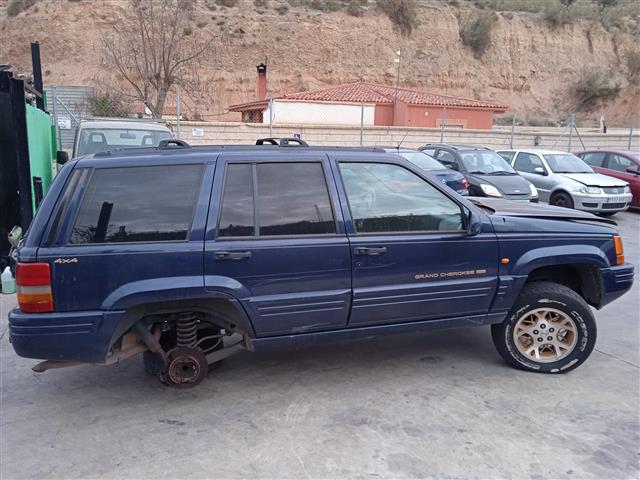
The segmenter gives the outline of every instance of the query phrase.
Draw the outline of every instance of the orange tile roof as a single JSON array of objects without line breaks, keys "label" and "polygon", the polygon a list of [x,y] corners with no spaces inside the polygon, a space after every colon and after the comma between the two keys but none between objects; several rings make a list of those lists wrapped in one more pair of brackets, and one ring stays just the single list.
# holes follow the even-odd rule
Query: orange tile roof
[{"label": "orange tile roof", "polygon": [[[278,100],[296,100],[317,102],[360,103],[392,104],[396,96],[396,87],[361,81],[321,89],[288,94],[273,99]],[[413,105],[461,107],[500,111],[506,110],[509,106],[496,103],[426,92],[404,88],[397,88],[397,95],[398,101]],[[242,111],[254,108],[266,108],[267,100],[260,100],[228,107],[232,111]]]}]

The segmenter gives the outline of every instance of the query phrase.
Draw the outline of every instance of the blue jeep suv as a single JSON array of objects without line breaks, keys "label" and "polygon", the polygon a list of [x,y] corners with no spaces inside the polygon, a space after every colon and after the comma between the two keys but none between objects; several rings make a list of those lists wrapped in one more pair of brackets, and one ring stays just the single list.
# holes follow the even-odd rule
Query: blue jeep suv
[{"label": "blue jeep suv", "polygon": [[200,383],[210,366],[236,351],[309,344],[381,334],[418,331],[433,328],[490,325],[497,350],[510,365],[525,370],[554,373],[567,372],[585,361],[594,347],[597,327],[590,306],[599,308],[631,289],[634,267],[624,261],[623,246],[612,221],[579,211],[492,199],[465,199],[403,158],[375,149],[312,147],[287,143],[273,145],[192,147],[171,139],[154,148],[89,155],[67,163],[54,181],[17,253],[18,308],[10,312],[10,340],[18,355],[44,360],[33,369],[39,371],[82,363],[112,364],[142,353],[146,370],[170,385],[186,387]]}]

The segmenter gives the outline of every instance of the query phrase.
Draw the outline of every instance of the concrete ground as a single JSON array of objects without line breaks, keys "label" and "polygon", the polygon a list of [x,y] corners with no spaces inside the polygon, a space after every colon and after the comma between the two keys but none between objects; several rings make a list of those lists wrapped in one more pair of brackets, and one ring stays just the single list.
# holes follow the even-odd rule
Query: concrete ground
[{"label": "concrete ground", "polygon": [[[639,466],[639,284],[637,273],[634,291],[597,313],[600,337],[589,361],[568,375],[544,375],[519,372],[506,366],[493,348],[488,328],[472,328],[367,340],[303,350],[258,354],[242,354],[229,359],[194,390],[168,389],[143,373],[140,358],[108,368],[87,366],[35,374],[29,368],[36,362],[15,356],[6,336],[7,312],[14,304],[13,297],[3,296],[0,317],[0,379],[1,383],[0,478],[342,478],[415,477],[456,478],[639,478]],[[640,214],[628,212],[615,216],[625,241],[627,259],[640,266]]]}]

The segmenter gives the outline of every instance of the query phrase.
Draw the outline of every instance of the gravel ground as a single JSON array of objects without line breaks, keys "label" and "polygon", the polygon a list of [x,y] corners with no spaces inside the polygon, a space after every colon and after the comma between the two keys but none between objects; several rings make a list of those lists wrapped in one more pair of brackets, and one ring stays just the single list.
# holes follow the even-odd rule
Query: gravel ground
[{"label": "gravel ground", "polygon": [[[195,390],[168,389],[144,374],[139,358],[110,368],[87,366],[33,374],[29,368],[36,362],[16,356],[7,340],[7,313],[15,304],[14,296],[1,296],[0,338],[0,478],[299,478],[376,477],[495,478],[639,478],[639,288],[638,273],[633,291],[597,313],[599,338],[591,359],[571,374],[552,376],[526,373],[507,368],[493,348],[488,328],[472,328],[358,341],[328,346],[260,354],[242,354],[228,359]],[[640,213],[626,212],[615,216],[624,239],[628,261],[640,266]]]}]

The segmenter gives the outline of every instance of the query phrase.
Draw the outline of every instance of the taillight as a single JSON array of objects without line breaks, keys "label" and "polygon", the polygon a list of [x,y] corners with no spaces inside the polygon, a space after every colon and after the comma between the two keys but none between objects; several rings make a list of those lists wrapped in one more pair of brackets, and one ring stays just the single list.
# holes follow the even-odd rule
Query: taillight
[{"label": "taillight", "polygon": [[16,268],[16,277],[17,297],[20,310],[27,313],[35,313],[52,312],[54,309],[51,282],[50,265],[47,263],[17,263]]},{"label": "taillight", "polygon": [[616,265],[620,265],[624,263],[625,262],[624,251],[622,240],[620,236],[618,235],[614,235],[613,237],[616,259]]},{"label": "taillight", "polygon": [[463,178],[461,181],[462,188],[464,189],[468,189],[469,185],[469,184],[466,178]]}]

